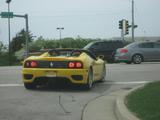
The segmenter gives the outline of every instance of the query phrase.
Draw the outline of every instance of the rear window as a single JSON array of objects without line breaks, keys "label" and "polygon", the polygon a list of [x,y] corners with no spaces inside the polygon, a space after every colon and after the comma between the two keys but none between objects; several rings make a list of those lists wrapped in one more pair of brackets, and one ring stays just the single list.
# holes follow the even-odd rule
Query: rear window
[{"label": "rear window", "polygon": [[103,42],[98,42],[90,43],[86,46],[83,48],[86,49],[93,50],[91,49],[98,50],[114,50],[118,48],[120,48],[124,46],[123,42],[119,41],[107,41]]},{"label": "rear window", "polygon": [[160,43],[155,43],[154,46],[154,48],[160,48]]},{"label": "rear window", "polygon": [[137,46],[139,46],[139,48],[153,48],[154,46],[154,44],[152,43],[141,43]]},{"label": "rear window", "polygon": [[65,57],[78,56],[81,54],[81,51],[65,50],[51,50],[53,51],[49,51],[49,54],[54,57]]},{"label": "rear window", "polygon": [[124,47],[127,48],[133,48],[137,46],[137,43],[135,42],[133,43],[131,43]]}]

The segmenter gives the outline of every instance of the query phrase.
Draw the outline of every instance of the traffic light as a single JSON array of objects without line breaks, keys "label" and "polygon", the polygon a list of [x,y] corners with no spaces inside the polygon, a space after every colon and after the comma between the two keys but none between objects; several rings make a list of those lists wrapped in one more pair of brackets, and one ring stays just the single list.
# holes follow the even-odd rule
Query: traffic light
[{"label": "traffic light", "polygon": [[6,4],[7,2],[8,4],[12,1],[10,0],[6,0]]},{"label": "traffic light", "polygon": [[119,29],[123,29],[123,20],[120,20],[119,23]]},{"label": "traffic light", "polygon": [[125,35],[129,34],[129,26],[130,28],[128,21],[129,20],[125,20]]}]

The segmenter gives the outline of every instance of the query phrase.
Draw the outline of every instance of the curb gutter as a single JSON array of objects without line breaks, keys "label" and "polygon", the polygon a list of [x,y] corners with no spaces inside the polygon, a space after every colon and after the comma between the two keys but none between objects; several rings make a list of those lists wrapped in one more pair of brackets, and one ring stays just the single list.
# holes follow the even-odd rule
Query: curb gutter
[{"label": "curb gutter", "polygon": [[122,89],[121,90],[110,93],[107,95],[97,97],[94,99],[88,102],[84,108],[82,112],[81,120],[141,120],[135,116],[134,115],[133,113],[129,111],[125,104],[125,97],[130,93],[135,90],[144,86],[145,85],[141,85],[141,86],[136,87],[130,90],[126,90]]},{"label": "curb gutter", "polygon": [[128,91],[123,91],[121,95],[117,96],[116,103],[116,112],[115,110],[118,120],[141,120],[138,118],[129,111],[124,102],[125,102],[125,97],[133,91],[134,91],[139,88],[143,87],[145,85],[141,86],[143,85],[139,86]]}]

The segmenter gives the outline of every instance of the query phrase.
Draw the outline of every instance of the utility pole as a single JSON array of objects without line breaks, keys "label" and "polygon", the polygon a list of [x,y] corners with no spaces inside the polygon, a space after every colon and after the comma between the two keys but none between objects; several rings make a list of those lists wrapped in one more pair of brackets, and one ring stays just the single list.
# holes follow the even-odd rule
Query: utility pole
[{"label": "utility pole", "polygon": [[[9,43],[8,42],[9,46],[8,44],[9,57],[9,64],[11,67],[11,46],[10,42],[11,44],[10,40],[11,42],[10,31],[10,17],[8,17],[8,31]],[[6,2],[8,5],[8,13],[10,13],[10,4],[11,0],[6,0]]]},{"label": "utility pole", "polygon": [[134,42],[135,41],[134,38],[134,27],[135,29],[134,20],[134,0],[132,0],[132,26],[131,24],[132,32],[132,41]]},{"label": "utility pole", "polygon": [[29,49],[28,45],[29,39],[29,33],[28,20],[28,14],[25,14],[24,16],[26,23],[26,51],[25,49],[26,53],[26,59],[28,57],[29,53]]}]

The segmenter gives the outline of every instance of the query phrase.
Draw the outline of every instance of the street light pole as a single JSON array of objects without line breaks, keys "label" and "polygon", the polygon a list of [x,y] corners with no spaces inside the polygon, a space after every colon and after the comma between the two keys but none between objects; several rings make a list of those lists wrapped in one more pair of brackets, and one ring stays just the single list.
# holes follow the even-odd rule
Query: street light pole
[{"label": "street light pole", "polygon": [[25,14],[26,26],[26,36],[25,34],[26,38],[26,49],[25,47],[26,51],[25,49],[26,53],[26,56],[25,57],[27,58],[29,54],[29,49],[28,45],[29,41],[29,33],[28,20],[28,16],[29,15]]},{"label": "street light pole", "polygon": [[134,42],[135,41],[134,38],[134,27],[135,29],[134,20],[134,0],[132,0],[132,26],[131,24],[132,32],[132,41]]},{"label": "street light pole", "polygon": [[[9,43],[8,48],[9,46],[8,50],[9,48],[9,65],[11,65],[11,51],[10,38],[10,17],[8,15],[8,33],[9,41],[8,45]],[[10,11],[10,4],[11,0],[6,0],[6,2],[8,5],[8,14]]]},{"label": "street light pole", "polygon": [[61,30],[65,30],[64,29],[62,26],[61,28],[59,27],[56,29],[59,30],[60,40],[60,49],[62,47],[61,44]]}]

